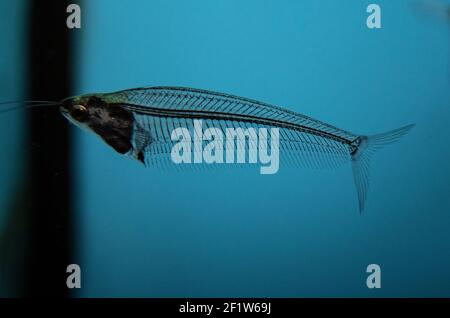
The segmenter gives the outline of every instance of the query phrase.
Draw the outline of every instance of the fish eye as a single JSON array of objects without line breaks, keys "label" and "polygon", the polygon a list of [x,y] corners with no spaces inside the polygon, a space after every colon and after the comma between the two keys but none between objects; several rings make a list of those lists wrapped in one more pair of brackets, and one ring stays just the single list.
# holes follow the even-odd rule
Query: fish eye
[{"label": "fish eye", "polygon": [[70,115],[76,120],[80,122],[84,121],[86,118],[87,114],[87,110],[85,106],[81,105],[73,105],[70,111]]}]

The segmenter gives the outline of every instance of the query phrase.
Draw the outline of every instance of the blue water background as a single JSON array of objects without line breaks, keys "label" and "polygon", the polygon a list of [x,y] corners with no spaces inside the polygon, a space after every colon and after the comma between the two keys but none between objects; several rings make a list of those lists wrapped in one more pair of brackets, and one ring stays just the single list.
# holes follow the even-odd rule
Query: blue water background
[{"label": "blue water background", "polygon": [[[23,62],[25,55],[25,26],[23,17],[25,13],[25,1],[21,0],[12,2],[0,1],[0,12],[8,14],[2,14],[0,20],[0,43],[2,43],[0,53],[0,102],[4,101],[21,100],[25,91],[25,81],[24,77],[25,65]],[[23,125],[24,123],[23,112],[12,112],[0,114],[0,119],[1,147],[4,151],[0,151],[0,194],[0,234],[4,229],[3,227],[8,217],[7,207],[10,202],[10,198],[20,185],[23,175],[23,165],[27,149],[23,149],[23,140],[25,133]],[[1,110],[6,106],[0,106]]]},{"label": "blue water background", "polygon": [[[398,143],[379,151],[371,162],[371,187],[364,214],[358,214],[357,198],[349,165],[333,171],[281,168],[276,175],[260,175],[257,168],[164,173],[119,155],[91,134],[76,129],[76,146],[73,151],[76,180],[77,247],[75,260],[82,268],[82,287],[78,296],[201,297],[253,296],[258,297],[352,296],[365,297],[400,296],[450,296],[450,165],[449,134],[450,106],[449,23],[417,10],[409,0],[376,0],[382,9],[382,30],[369,30],[366,26],[368,1],[357,0],[261,1],[252,0],[202,1],[147,1],[95,0],[82,3],[82,28],[79,32],[76,93],[112,91],[128,88],[157,85],[186,86],[231,93],[286,107],[356,133],[367,134],[379,133],[415,122],[416,128]],[[382,289],[370,290],[366,287],[366,266],[372,263],[380,264],[382,272]]]}]

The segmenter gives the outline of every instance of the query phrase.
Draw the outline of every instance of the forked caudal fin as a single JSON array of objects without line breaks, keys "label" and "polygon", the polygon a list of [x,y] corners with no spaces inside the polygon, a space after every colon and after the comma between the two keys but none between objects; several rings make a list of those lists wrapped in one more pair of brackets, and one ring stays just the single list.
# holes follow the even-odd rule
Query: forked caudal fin
[{"label": "forked caudal fin", "polygon": [[388,132],[370,136],[361,136],[356,140],[355,149],[351,154],[353,176],[358,196],[360,213],[363,211],[369,186],[369,174],[370,160],[375,151],[387,145],[395,142],[410,131],[414,127],[414,123]]}]

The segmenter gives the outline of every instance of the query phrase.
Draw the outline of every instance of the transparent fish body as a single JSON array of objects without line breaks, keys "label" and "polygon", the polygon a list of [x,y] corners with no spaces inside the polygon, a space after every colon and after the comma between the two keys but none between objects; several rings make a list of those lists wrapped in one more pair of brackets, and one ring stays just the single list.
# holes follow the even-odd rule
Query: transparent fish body
[{"label": "transparent fish body", "polygon": [[[382,134],[368,136],[355,134],[301,114],[279,107],[253,100],[232,95],[197,89],[178,87],[147,87],[120,91],[112,93],[84,95],[66,100],[61,108],[63,114],[76,124],[90,130],[99,136],[119,153],[129,155],[147,165],[165,167],[176,166],[171,159],[172,148],[180,141],[172,139],[172,132],[178,128],[186,128],[194,138],[202,139],[196,125],[201,120],[202,130],[215,129],[225,136],[228,128],[258,131],[263,128],[271,132],[273,127],[278,130],[280,160],[281,166],[296,166],[318,168],[332,168],[347,163],[351,164],[359,201],[359,210],[363,210],[369,184],[369,161],[374,151],[397,140],[414,126],[410,125]],[[242,150],[247,154],[258,150],[260,140],[253,133],[234,137],[238,139],[233,151]],[[81,114],[71,114],[74,106],[85,108],[84,116],[77,119]],[[193,153],[201,152],[206,142],[203,140],[192,148]],[[221,143],[223,153],[230,151],[228,143]]]},{"label": "transparent fish body", "polygon": [[[241,97],[195,89],[168,87],[156,87],[123,91],[112,95],[113,99],[134,114],[135,124],[135,144],[140,146],[147,145],[145,158],[150,164],[152,160],[165,154],[169,154],[175,142],[171,138],[171,132],[178,127],[185,127],[195,135],[194,128],[194,120],[201,120],[206,129],[211,127],[218,128],[225,134],[227,128],[234,128],[253,129],[276,127],[280,129],[280,148],[285,158],[300,165],[310,167],[333,167],[343,163],[349,159],[349,150],[358,136],[330,125],[300,114],[274,106]],[[257,141],[247,137],[247,142],[241,146],[249,148],[257,147]]]}]

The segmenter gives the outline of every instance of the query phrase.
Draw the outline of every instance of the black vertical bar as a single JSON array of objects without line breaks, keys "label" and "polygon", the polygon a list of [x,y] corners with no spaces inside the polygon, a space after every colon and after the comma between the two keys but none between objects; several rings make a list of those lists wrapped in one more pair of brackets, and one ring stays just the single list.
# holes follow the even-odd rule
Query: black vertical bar
[{"label": "black vertical bar", "polygon": [[[57,297],[69,296],[66,285],[66,266],[70,264],[72,245],[72,223],[71,185],[72,181],[70,157],[69,151],[72,140],[67,122],[55,107],[32,109],[28,115],[28,131],[29,153],[28,172],[31,201],[29,205],[30,231],[29,253],[27,259],[27,276],[25,290],[26,296]],[[67,28],[66,23],[68,1],[58,0],[35,1],[31,0],[29,16],[28,77],[29,99],[59,100],[72,94],[72,53],[70,33],[75,31]]]}]

